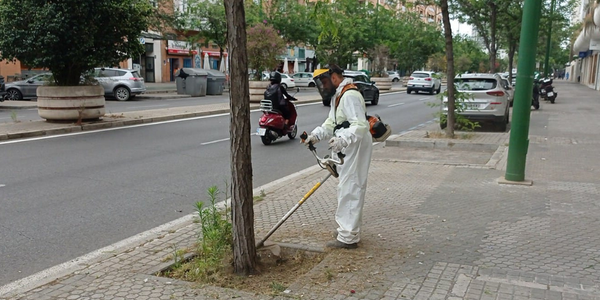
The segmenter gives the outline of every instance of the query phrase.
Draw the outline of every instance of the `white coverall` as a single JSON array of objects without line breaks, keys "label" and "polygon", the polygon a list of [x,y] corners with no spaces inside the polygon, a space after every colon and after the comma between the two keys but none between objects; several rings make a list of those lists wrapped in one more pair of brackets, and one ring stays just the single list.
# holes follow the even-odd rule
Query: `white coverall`
[{"label": "white coverall", "polygon": [[311,134],[322,141],[328,141],[333,135],[334,126],[348,120],[351,127],[338,129],[334,135],[345,141],[348,145],[343,152],[346,156],[343,165],[338,166],[339,180],[337,193],[338,201],[338,206],[335,217],[338,227],[338,233],[337,240],[347,244],[357,243],[360,239],[360,228],[362,220],[362,212],[367,184],[367,179],[372,153],[372,137],[369,131],[370,126],[366,118],[366,108],[364,100],[359,91],[349,90],[344,93],[337,108],[335,108],[335,100],[345,85],[352,83],[352,79],[344,79],[337,89],[335,94],[331,99],[331,107],[328,117],[322,125],[314,129]]}]

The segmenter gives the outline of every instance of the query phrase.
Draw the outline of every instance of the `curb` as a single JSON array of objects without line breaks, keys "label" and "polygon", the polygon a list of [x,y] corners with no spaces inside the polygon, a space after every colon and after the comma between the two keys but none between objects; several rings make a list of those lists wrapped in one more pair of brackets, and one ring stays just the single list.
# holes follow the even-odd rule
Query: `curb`
[{"label": "curb", "polygon": [[[37,137],[64,134],[102,129],[113,128],[135,125],[149,123],[166,121],[189,118],[226,113],[230,112],[229,108],[223,109],[186,113],[145,118],[124,120],[107,120],[100,123],[96,123],[84,124],[79,126],[71,124],[67,127],[51,129],[25,131],[2,134],[0,134],[0,141],[4,141],[13,139]],[[317,103],[322,101],[321,99],[308,99],[296,101],[297,104]],[[397,90],[382,91],[382,94],[406,91],[404,89]],[[257,103],[250,103],[250,110],[257,109],[259,107]],[[20,106],[14,108],[18,109],[33,108]],[[157,100],[160,97],[152,97],[148,99],[153,99]],[[187,97],[179,97],[182,98],[188,98],[187,95],[179,95]],[[7,108],[5,105],[1,108]],[[171,97],[164,96],[168,98],[173,98]],[[46,121],[38,121],[42,122]]]},{"label": "curb", "polygon": [[490,144],[461,142],[457,142],[441,140],[424,141],[412,140],[390,140],[386,141],[386,146],[403,147],[419,148],[434,149],[452,149],[472,151],[495,151],[499,148],[497,144]]}]

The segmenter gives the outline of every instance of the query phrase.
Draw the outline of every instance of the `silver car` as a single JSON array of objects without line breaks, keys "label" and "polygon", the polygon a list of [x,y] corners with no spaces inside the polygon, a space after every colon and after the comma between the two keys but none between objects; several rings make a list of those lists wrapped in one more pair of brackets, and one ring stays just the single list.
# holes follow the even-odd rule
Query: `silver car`
[{"label": "silver car", "polygon": [[113,97],[120,101],[126,101],[146,91],[144,80],[139,74],[137,70],[110,68],[95,68],[94,70],[93,77],[104,87],[105,95]]},{"label": "silver car", "polygon": [[315,83],[313,79],[313,73],[307,72],[300,72],[294,74],[293,77],[297,86],[308,87],[316,87]]},{"label": "silver car", "polygon": [[411,74],[407,83],[407,93],[409,94],[414,91],[416,94],[420,91],[425,91],[433,95],[435,91],[435,93],[439,94],[441,90],[441,81],[438,77],[435,72],[427,71],[416,71]]},{"label": "silver car", "polygon": [[36,91],[39,86],[47,84],[50,80],[52,76],[52,73],[42,73],[21,81],[17,81],[5,84],[6,94],[4,99],[11,100],[19,100],[35,98],[37,97]]},{"label": "silver car", "polygon": [[398,82],[402,79],[397,71],[387,71],[389,78],[392,82]]},{"label": "silver car", "polygon": [[[485,122],[493,122],[501,131],[505,131],[509,120],[509,97],[507,91],[504,89],[501,77],[496,74],[480,74],[470,73],[457,76],[455,79],[455,85],[457,90],[466,94],[467,97],[462,104],[462,110],[459,114],[467,118],[472,121]],[[447,115],[448,111],[447,103],[448,99],[444,96],[442,108],[442,113]],[[445,123],[440,124],[442,129],[446,127]]]}]

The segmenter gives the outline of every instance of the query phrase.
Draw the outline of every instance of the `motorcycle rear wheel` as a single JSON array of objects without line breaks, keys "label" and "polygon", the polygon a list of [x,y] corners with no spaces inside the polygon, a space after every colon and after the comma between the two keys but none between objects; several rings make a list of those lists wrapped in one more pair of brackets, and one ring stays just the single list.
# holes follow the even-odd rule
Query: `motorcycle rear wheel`
[{"label": "motorcycle rear wheel", "polygon": [[293,132],[290,132],[287,134],[289,139],[295,139],[295,138],[297,134],[297,124],[292,131]]},{"label": "motorcycle rear wheel", "polygon": [[270,145],[273,141],[270,137],[269,139],[268,132],[264,135],[266,136],[261,136],[261,140],[264,145]]}]

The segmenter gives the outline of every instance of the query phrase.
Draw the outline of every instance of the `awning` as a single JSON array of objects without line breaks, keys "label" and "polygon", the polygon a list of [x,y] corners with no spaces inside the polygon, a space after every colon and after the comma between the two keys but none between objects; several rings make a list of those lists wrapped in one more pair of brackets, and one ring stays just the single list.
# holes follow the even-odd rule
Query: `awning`
[{"label": "awning", "polygon": [[[220,57],[220,52],[216,51],[202,51],[202,53],[207,54],[210,56],[215,57]],[[228,56],[228,53],[227,52],[223,52],[223,56],[226,57]]]},{"label": "awning", "polygon": [[194,55],[198,54],[198,51],[196,50],[178,49],[168,48],[167,52],[169,53],[167,54],[173,54],[190,55],[190,54]]}]

